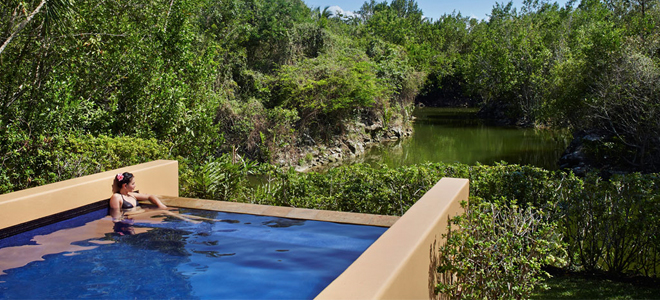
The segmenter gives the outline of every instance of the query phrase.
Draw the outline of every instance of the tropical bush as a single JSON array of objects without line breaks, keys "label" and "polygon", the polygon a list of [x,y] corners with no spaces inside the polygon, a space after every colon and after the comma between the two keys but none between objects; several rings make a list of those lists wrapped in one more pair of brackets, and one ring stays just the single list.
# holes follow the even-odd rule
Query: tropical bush
[{"label": "tropical bush", "polygon": [[181,182],[180,191],[188,197],[207,199],[225,200],[226,201],[234,199],[242,193],[244,189],[248,189],[248,183],[247,176],[254,170],[256,163],[248,161],[226,154],[216,158],[211,158],[205,163],[200,165],[184,163],[180,166],[180,178]]},{"label": "tropical bush", "polygon": [[7,144],[0,144],[1,153],[4,153],[0,162],[0,193],[4,193],[96,173],[159,159],[170,158],[168,144],[151,139],[143,139],[128,137],[91,136],[87,135],[78,136],[72,135],[41,136],[37,139],[16,138]]},{"label": "tropical bush", "polygon": [[563,228],[567,243],[572,267],[589,271],[604,271],[614,274],[630,274],[657,277],[660,271],[660,242],[658,238],[660,233],[658,218],[660,218],[660,177],[656,174],[643,175],[635,173],[626,175],[615,175],[607,181],[592,174],[580,182],[580,188],[573,190],[579,193],[565,199],[562,203],[564,215]]},{"label": "tropical bush", "polygon": [[566,252],[561,241],[561,233],[558,229],[558,220],[552,220],[547,212],[530,206],[523,208],[506,199],[487,203],[481,199],[472,197],[469,206],[464,202],[465,213],[450,220],[445,243],[439,250],[438,272],[441,282],[436,285],[436,291],[452,299],[526,299],[542,281],[543,276],[550,276],[541,268],[549,264],[558,265],[563,263]]},{"label": "tropical bush", "polygon": [[311,127],[322,132],[333,131],[323,127],[340,128],[344,125],[342,121],[353,115],[360,109],[369,110],[376,102],[380,102],[388,98],[387,87],[377,76],[374,64],[365,57],[360,57],[328,60],[320,58],[306,59],[295,65],[282,66],[272,83],[272,105],[297,110],[300,118],[300,127],[305,128]]}]

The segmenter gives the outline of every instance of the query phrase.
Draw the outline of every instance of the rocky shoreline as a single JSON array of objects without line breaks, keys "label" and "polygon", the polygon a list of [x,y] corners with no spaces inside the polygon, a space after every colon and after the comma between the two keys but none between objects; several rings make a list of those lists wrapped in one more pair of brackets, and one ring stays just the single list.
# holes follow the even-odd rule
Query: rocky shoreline
[{"label": "rocky shoreline", "polygon": [[591,172],[598,172],[599,176],[604,178],[608,178],[614,174],[622,174],[641,171],[624,165],[622,161],[621,153],[616,151],[614,147],[614,137],[608,133],[596,130],[590,130],[588,131],[579,131],[573,134],[573,139],[558,162],[560,169],[565,169],[570,170],[575,174],[579,176],[585,176]]},{"label": "rocky shoreline", "polygon": [[595,163],[589,154],[588,147],[592,144],[599,143],[604,140],[604,136],[595,132],[579,132],[574,134],[573,139],[558,162],[560,169],[569,169],[573,171],[573,173],[579,176],[584,176],[595,168]]},{"label": "rocky shoreline", "polygon": [[323,145],[305,146],[300,149],[301,153],[300,158],[297,162],[292,162],[295,170],[300,172],[317,171],[330,165],[335,164],[364,155],[365,151],[371,147],[378,145],[384,142],[394,141],[411,136],[413,131],[411,125],[405,126],[401,125],[384,127],[380,124],[366,125],[362,123],[357,123],[350,129],[349,133],[327,145]]}]

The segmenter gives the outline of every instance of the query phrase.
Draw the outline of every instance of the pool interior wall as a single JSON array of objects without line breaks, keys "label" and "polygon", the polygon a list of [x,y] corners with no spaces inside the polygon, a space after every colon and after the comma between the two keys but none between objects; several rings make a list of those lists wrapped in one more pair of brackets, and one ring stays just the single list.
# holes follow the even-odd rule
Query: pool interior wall
[{"label": "pool interior wall", "polygon": [[[340,274],[388,228],[367,226],[189,209],[182,209],[180,214],[153,212],[146,218],[136,218],[130,226],[135,234],[124,228],[114,228],[104,209],[0,240],[0,298],[7,299],[40,298],[93,298],[108,299],[127,298],[252,299],[312,299]],[[16,261],[27,262],[24,266],[15,267]],[[54,246],[54,251],[43,249]],[[25,286],[36,287],[29,290]]]}]

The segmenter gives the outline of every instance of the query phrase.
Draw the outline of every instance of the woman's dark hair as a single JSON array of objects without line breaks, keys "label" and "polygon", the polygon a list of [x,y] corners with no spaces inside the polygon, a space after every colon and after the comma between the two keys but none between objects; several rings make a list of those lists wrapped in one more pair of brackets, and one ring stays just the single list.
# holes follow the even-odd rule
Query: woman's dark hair
[{"label": "woman's dark hair", "polygon": [[113,185],[113,193],[115,193],[119,192],[123,185],[123,184],[127,184],[131,182],[131,181],[134,176],[133,174],[128,172],[126,172],[115,175]]}]

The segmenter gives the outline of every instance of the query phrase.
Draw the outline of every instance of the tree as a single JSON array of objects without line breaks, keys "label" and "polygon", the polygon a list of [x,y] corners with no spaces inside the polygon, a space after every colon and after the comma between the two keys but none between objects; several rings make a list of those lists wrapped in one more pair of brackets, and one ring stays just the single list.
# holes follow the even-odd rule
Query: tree
[{"label": "tree", "polygon": [[[8,24],[2,24],[8,28],[4,29],[9,32],[9,36],[5,39],[0,47],[0,55],[17,34],[19,34],[32,20],[43,9],[45,16],[43,21],[45,25],[50,27],[71,15],[73,11],[74,0],[41,0],[33,10],[28,15],[27,12],[28,8],[25,2],[20,2],[14,9],[11,17],[7,16]],[[7,4],[6,9],[12,4]]]}]

